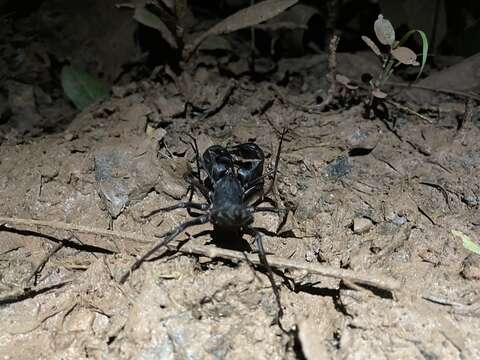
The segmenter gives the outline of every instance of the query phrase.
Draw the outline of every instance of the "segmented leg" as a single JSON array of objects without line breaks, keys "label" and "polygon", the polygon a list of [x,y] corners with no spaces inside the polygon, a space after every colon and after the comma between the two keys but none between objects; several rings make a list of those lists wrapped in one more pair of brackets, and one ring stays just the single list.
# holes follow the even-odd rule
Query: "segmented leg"
[{"label": "segmented leg", "polygon": [[269,194],[273,189],[276,180],[276,176],[278,171],[278,167],[280,159],[281,150],[285,134],[286,134],[287,130],[285,127],[282,132],[281,138],[278,147],[277,151],[276,156],[273,173],[273,178],[268,187],[264,192],[263,190],[262,196],[256,201],[252,204],[253,207],[257,207],[260,204],[265,201],[265,196]]},{"label": "segmented leg", "polygon": [[[188,190],[189,196],[188,202],[192,202],[195,189],[199,190],[202,195],[204,196],[207,201],[209,200],[208,195],[209,191],[208,190],[203,183],[201,179],[201,172],[202,168],[201,165],[200,154],[197,141],[191,134],[187,134],[191,141],[189,142],[182,140],[182,142],[190,145],[195,155],[196,166],[196,170],[190,174],[184,176],[185,181],[190,185]],[[201,216],[202,214],[191,211],[191,208],[187,208],[187,212],[190,216],[195,217]]]},{"label": "segmented leg", "polygon": [[170,242],[176,238],[177,236],[188,228],[192,226],[204,224],[209,221],[209,215],[207,214],[189,221],[187,221],[179,225],[179,226],[169,233],[161,241],[157,243],[149,250],[134,262],[126,273],[124,273],[120,280],[120,283],[124,283],[128,278],[130,274],[134,271],[148,258],[152,255],[158,250],[162,247],[166,246]]},{"label": "segmented leg", "polygon": [[270,212],[279,214],[283,213],[284,214],[288,213],[288,209],[283,208],[271,207],[255,207],[257,208],[252,208],[252,212],[254,213],[259,212]]},{"label": "segmented leg", "polygon": [[272,190],[274,186],[276,179],[277,172],[280,159],[281,150],[285,134],[286,134],[287,130],[285,127],[282,132],[281,138],[278,147],[275,161],[273,174],[273,178],[269,186],[265,192],[264,193],[265,195],[269,194]]},{"label": "segmented leg", "polygon": [[281,302],[279,290],[275,282],[272,269],[267,260],[265,249],[264,250],[262,239],[260,232],[251,227],[246,229],[251,235],[255,237],[256,245],[258,249],[259,253],[259,257],[261,262],[265,269],[269,280],[271,284],[278,308],[277,315],[275,321],[282,328],[280,321],[283,315],[283,308]]},{"label": "segmented leg", "polygon": [[[195,178],[186,174],[188,175],[184,176],[184,180],[194,189],[195,189],[199,190],[206,200],[209,201],[209,189],[202,182]],[[193,198],[193,191],[191,194],[191,198]]]},{"label": "segmented leg", "polygon": [[191,143],[184,140],[181,141],[183,142],[190,145],[191,146],[193,151],[194,151],[196,163],[197,171],[195,172],[195,176],[199,182],[201,182],[201,178],[200,173],[201,169],[200,162],[200,155],[197,142],[195,138],[190,134],[186,135],[191,139]]},{"label": "segmented leg", "polygon": [[171,206],[154,210],[149,213],[145,215],[142,217],[147,218],[161,212],[166,212],[171,211],[177,209],[194,209],[206,211],[209,207],[209,204],[205,203],[196,203],[192,202],[188,201],[190,202],[181,202]]},{"label": "segmented leg", "polygon": [[166,211],[173,211],[171,210],[186,208],[186,209],[191,208],[204,211],[208,210],[210,204],[204,203],[185,202],[181,202],[174,205],[161,209],[161,210]]}]

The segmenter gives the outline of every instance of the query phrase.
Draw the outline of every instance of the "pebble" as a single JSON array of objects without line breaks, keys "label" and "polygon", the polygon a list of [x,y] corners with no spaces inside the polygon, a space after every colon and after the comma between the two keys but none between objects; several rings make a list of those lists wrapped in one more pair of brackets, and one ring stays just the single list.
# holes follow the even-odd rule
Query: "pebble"
[{"label": "pebble", "polygon": [[480,280],[480,256],[476,254],[469,254],[471,255],[467,256],[463,262],[463,268],[461,273],[463,277],[469,280]]},{"label": "pebble", "polygon": [[373,223],[370,219],[366,218],[355,218],[353,221],[353,232],[356,234],[362,234],[367,232],[373,227]]}]

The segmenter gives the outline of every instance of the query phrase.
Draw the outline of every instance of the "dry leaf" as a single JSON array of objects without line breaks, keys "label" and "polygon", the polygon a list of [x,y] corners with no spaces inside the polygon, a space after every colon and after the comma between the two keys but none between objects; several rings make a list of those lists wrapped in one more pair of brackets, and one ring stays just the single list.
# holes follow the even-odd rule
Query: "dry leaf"
[{"label": "dry leaf", "polygon": [[381,56],[382,54],[380,50],[376,44],[369,38],[366,36],[362,36],[361,38],[369,47],[377,56]]},{"label": "dry leaf", "polygon": [[175,10],[176,2],[175,0],[164,0],[160,1],[170,10],[173,11]]},{"label": "dry leaf", "polygon": [[399,47],[391,51],[391,55],[402,64],[410,65],[414,65],[419,63],[416,60],[417,56],[412,50],[406,47]]},{"label": "dry leaf", "polygon": [[345,75],[337,74],[336,77],[336,81],[343,85],[346,85],[350,83],[350,79],[346,76]]},{"label": "dry leaf", "polygon": [[377,98],[382,99],[386,98],[389,95],[384,92],[378,89],[374,89],[372,92],[372,95]]},{"label": "dry leaf", "polygon": [[220,50],[225,51],[233,51],[232,47],[230,43],[225,37],[219,36],[212,36],[207,39],[199,46],[199,50],[210,51]]},{"label": "dry leaf", "polygon": [[232,32],[251,26],[256,25],[272,18],[278,15],[298,2],[298,0],[266,0],[247,8],[243,9],[228,17],[205,32],[197,38],[187,43],[184,50],[185,58],[189,58],[202,42],[208,37],[212,35],[219,35]]},{"label": "dry leaf", "polygon": [[382,17],[384,16],[380,14],[374,24],[374,30],[378,40],[384,45],[390,45],[390,46],[394,43],[395,39],[395,32],[393,27],[389,20]]},{"label": "dry leaf", "polygon": [[299,56],[305,53],[305,32],[308,28],[311,21],[321,21],[320,13],[317,8],[301,3],[290,8],[278,16],[268,21],[272,25],[284,23],[296,24],[297,28],[292,28],[288,31],[277,37],[273,40],[272,49],[276,49],[278,45],[280,49],[287,51],[290,56]]},{"label": "dry leaf", "polygon": [[160,18],[155,14],[148,10],[143,6],[137,6],[133,17],[136,21],[144,25],[152,28],[158,30],[163,38],[172,48],[176,49],[178,48],[176,40],[174,36],[168,28]]},{"label": "dry leaf", "polygon": [[336,81],[349,89],[353,90],[358,89],[358,86],[354,84],[352,84],[350,79],[348,77],[341,74],[337,74],[336,77]]}]

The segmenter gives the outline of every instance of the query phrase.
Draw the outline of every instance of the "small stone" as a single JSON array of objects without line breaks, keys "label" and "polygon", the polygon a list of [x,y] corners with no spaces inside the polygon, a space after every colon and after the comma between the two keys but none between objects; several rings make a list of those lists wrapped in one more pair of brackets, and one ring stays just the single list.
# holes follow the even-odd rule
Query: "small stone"
[{"label": "small stone", "polygon": [[338,179],[347,175],[351,172],[353,166],[352,165],[348,157],[349,156],[342,155],[337,158],[332,162],[327,165],[326,170],[329,177],[336,178]]},{"label": "small stone", "polygon": [[475,195],[464,195],[461,200],[466,204],[469,206],[474,207],[479,205],[480,201],[479,197],[478,197]]},{"label": "small stone", "polygon": [[372,228],[373,224],[373,223],[370,219],[366,218],[355,218],[353,221],[353,232],[356,234],[362,234],[367,232]]},{"label": "small stone", "polygon": [[127,91],[126,87],[122,86],[112,86],[111,90],[114,97],[120,98],[124,97],[127,93]]},{"label": "small stone", "polygon": [[59,173],[58,169],[50,165],[45,165],[41,167],[40,172],[44,182],[48,182],[52,180],[56,177],[57,177]]},{"label": "small stone", "polygon": [[291,185],[290,188],[290,193],[293,197],[294,196],[298,193],[298,189],[295,185]]},{"label": "small stone", "polygon": [[476,254],[469,254],[471,255],[467,256],[463,262],[463,268],[461,273],[464,278],[470,280],[480,280],[480,256]]},{"label": "small stone", "polygon": [[70,132],[66,132],[64,135],[64,140],[66,141],[70,141],[74,140],[77,136],[74,134]]},{"label": "small stone", "polygon": [[391,204],[385,204],[384,207],[384,219],[387,221],[391,222],[398,216],[391,205]]},{"label": "small stone", "polygon": [[199,256],[198,259],[199,264],[207,264],[211,262],[212,260],[208,257],[203,256]]},{"label": "small stone", "polygon": [[407,222],[407,218],[404,216],[400,216],[396,214],[391,221],[393,224],[398,225],[402,225],[406,223]]}]

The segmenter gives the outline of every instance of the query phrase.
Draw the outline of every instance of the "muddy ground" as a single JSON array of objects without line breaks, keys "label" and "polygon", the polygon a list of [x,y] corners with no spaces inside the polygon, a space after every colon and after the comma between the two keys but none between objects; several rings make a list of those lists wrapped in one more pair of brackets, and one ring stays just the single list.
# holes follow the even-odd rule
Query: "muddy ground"
[{"label": "muddy ground", "polygon": [[[480,256],[467,250],[452,229],[478,240],[480,227],[480,136],[479,109],[462,125],[464,99],[446,97],[436,92],[423,94],[421,109],[432,121],[389,107],[390,119],[366,119],[364,112],[365,93],[344,90],[324,112],[306,112],[327,90],[327,54],[323,54],[256,64],[264,72],[252,80],[245,59],[232,63],[213,56],[199,57],[190,79],[183,79],[189,91],[165,68],[157,68],[148,78],[113,88],[113,96],[72,117],[74,110],[57,87],[52,97],[33,85],[49,72],[47,64],[36,72],[27,67],[22,73],[33,77],[7,83],[11,119],[0,125],[0,318],[0,359],[480,359],[480,296]],[[201,151],[213,144],[230,145],[254,140],[265,151],[267,168],[271,170],[283,127],[289,130],[283,142],[277,184],[271,197],[290,212],[286,224],[277,230],[281,220],[276,214],[255,214],[255,226],[261,229],[268,254],[309,264],[319,264],[373,277],[384,275],[402,284],[392,292],[291,269],[276,269],[275,280],[280,287],[284,313],[283,324],[289,335],[272,323],[278,309],[265,270],[248,262],[185,254],[171,250],[144,263],[122,286],[118,279],[149,246],[141,238],[150,240],[189,219],[184,209],[145,217],[150,211],[187,200],[187,184],[183,177],[195,164],[187,134],[197,139]],[[246,235],[234,244],[228,236],[213,242],[210,224],[189,229],[178,238],[192,244],[256,251],[254,239]],[[372,68],[371,56],[338,53],[338,71],[354,80]],[[140,235],[139,241],[99,233],[106,229]],[[58,228],[34,225],[31,220],[56,222]],[[389,89],[392,100],[404,99],[400,89]],[[72,231],[61,224],[77,224],[85,227]],[[196,106],[185,108],[186,97]]]},{"label": "muddy ground", "polygon": [[[192,148],[180,140],[192,133],[202,150],[212,144],[232,144],[255,140],[266,152],[270,170],[283,127],[287,128],[274,198],[291,212],[286,225],[277,233],[278,215],[256,215],[255,226],[264,230],[264,245],[270,255],[367,274],[383,274],[401,282],[401,288],[391,293],[301,271],[275,271],[285,312],[283,323],[289,336],[272,323],[277,310],[270,283],[262,269],[243,261],[227,261],[171,251],[144,264],[121,286],[118,278],[148,246],[99,235],[27,225],[7,225],[17,230],[0,232],[0,318],[0,359],[334,359],[480,359],[479,339],[480,256],[468,251],[450,231],[459,230],[475,239],[479,237],[480,128],[476,118],[458,130],[455,109],[433,114],[433,123],[394,110],[395,122],[365,119],[363,105],[355,103],[315,115],[304,112],[281,99],[267,81],[257,82],[241,79],[231,83],[214,71],[196,71],[194,80],[197,104],[215,105],[230,85],[235,89],[222,105],[204,118],[192,114],[181,115],[184,103],[173,82],[151,79],[115,89],[113,97],[82,112],[61,131],[24,136],[14,129],[3,129],[0,150],[1,217],[54,221],[149,236],[168,231],[189,217],[183,209],[146,218],[145,213],[186,199],[187,185],[182,176],[194,165]],[[214,247],[208,225],[191,228],[179,238]],[[310,103],[314,93],[304,84],[302,89],[282,88],[285,97],[297,104]],[[49,259],[32,279],[31,274],[49,253]],[[256,249],[252,237],[244,236],[247,248]],[[223,245],[235,248],[226,238]]]}]

